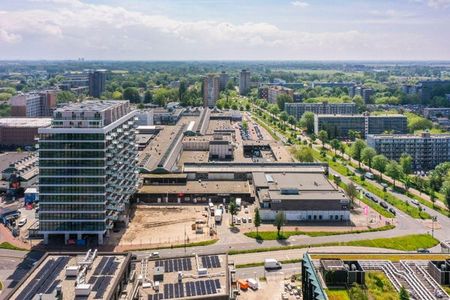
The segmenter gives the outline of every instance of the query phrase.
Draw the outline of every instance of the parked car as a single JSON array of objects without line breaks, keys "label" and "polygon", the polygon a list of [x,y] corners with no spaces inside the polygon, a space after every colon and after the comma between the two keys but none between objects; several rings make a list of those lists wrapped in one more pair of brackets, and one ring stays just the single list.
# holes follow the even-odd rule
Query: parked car
[{"label": "parked car", "polygon": [[427,249],[421,248],[420,247],[417,251],[417,253],[431,253],[431,251]]},{"label": "parked car", "polygon": [[389,207],[389,212],[390,212],[394,215],[396,215],[396,211],[391,207],[390,209]]},{"label": "parked car", "polygon": [[413,204],[418,206],[421,204],[417,201],[419,200],[413,199],[412,198],[411,203],[413,203]]},{"label": "parked car", "polygon": [[25,217],[21,219],[20,219],[18,223],[19,228],[20,227],[24,226],[27,222],[27,218]]},{"label": "parked car", "polygon": [[275,259],[267,258],[266,260],[265,258],[264,267],[266,269],[281,269],[282,267],[281,263],[279,262]]},{"label": "parked car", "polygon": [[386,202],[382,201],[380,202],[380,206],[384,208],[384,209],[388,209],[388,206]]}]

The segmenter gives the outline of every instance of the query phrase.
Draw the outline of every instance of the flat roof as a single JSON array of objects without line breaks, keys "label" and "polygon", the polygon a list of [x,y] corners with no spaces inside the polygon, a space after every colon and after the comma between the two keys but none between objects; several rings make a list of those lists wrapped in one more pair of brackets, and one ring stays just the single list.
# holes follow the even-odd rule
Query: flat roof
[{"label": "flat roof", "polygon": [[335,191],[337,190],[326,177],[323,173],[282,173],[260,172],[253,172],[253,180],[256,188],[263,187],[267,187],[271,189],[296,188],[301,191]]},{"label": "flat roof", "polygon": [[181,184],[177,185],[171,184],[145,185],[141,187],[138,191],[138,193],[143,194],[181,194],[212,194],[216,193],[227,194],[233,194],[247,193],[251,194],[250,186],[248,181],[187,181],[186,184]]},{"label": "flat roof", "polygon": [[2,172],[6,169],[13,163],[24,158],[28,157],[31,154],[28,152],[8,152],[0,154],[0,172]]},{"label": "flat roof", "polygon": [[[72,252],[70,253],[47,253],[33,268],[9,295],[8,299],[26,300],[30,300],[40,293],[53,295],[57,285],[61,286],[63,299],[78,299],[75,295],[75,287],[77,279],[77,275],[73,276],[66,276],[66,272],[67,268],[77,268],[77,266],[81,266],[86,257],[86,253],[78,252]],[[99,253],[92,261],[91,267],[86,270],[84,281],[78,285],[85,284],[91,286],[91,291],[88,296],[82,298],[87,300],[94,299],[110,299],[116,288],[131,258],[131,254],[109,253]]]},{"label": "flat roof", "polygon": [[285,172],[288,173],[323,173],[328,167],[328,165],[324,163],[297,163],[293,162],[279,163],[281,162],[273,163],[235,162],[215,162],[213,163],[185,163],[183,169],[184,172],[189,173],[230,173],[242,173],[265,172],[281,173]]},{"label": "flat roof", "polygon": [[95,111],[99,112],[108,110],[115,107],[119,107],[130,102],[127,100],[88,100],[81,102],[71,102],[66,104],[62,107],[56,109],[55,112],[76,112]]},{"label": "flat roof", "polygon": [[[225,254],[209,255],[176,257],[154,260],[148,260],[147,263],[136,264],[136,274],[145,274],[144,283],[140,288],[140,292],[144,299],[208,299],[223,298],[229,294],[229,278],[228,261],[226,253]],[[158,280],[159,288],[155,290],[154,283]],[[142,270],[143,266],[146,266],[146,270]],[[182,274],[180,278],[179,271]]]},{"label": "flat roof", "polygon": [[0,118],[0,127],[11,127],[18,128],[16,127],[25,128],[36,128],[47,127],[51,125],[52,118]]}]

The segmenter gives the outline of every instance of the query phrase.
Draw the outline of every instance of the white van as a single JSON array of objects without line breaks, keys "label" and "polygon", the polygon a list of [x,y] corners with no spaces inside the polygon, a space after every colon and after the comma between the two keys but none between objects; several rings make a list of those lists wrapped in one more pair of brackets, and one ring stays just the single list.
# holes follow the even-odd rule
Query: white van
[{"label": "white van", "polygon": [[267,258],[269,259],[265,259],[264,266],[264,268],[268,270],[273,269],[281,269],[282,267],[281,263],[279,262],[275,259]]}]

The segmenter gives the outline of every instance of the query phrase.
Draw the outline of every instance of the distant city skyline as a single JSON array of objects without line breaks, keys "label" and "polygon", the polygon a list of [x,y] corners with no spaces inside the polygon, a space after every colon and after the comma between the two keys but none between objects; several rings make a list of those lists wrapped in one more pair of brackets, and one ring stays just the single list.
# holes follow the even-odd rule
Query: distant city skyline
[{"label": "distant city skyline", "polygon": [[327,0],[249,0],[245,1],[229,0],[170,0],[166,1],[144,0],[20,0],[14,1],[0,0],[0,60],[67,59],[84,58],[88,60],[450,60],[450,0],[337,1]]}]

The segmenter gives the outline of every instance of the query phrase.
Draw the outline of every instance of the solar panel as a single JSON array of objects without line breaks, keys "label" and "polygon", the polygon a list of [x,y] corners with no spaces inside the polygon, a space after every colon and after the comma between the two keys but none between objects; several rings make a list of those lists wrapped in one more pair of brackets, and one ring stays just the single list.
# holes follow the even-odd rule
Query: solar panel
[{"label": "solar panel", "polygon": [[166,261],[165,259],[164,264],[165,272],[169,272],[168,263],[167,259]]},{"label": "solar panel", "polygon": [[168,284],[165,284],[164,287],[164,296],[167,300],[168,298]]},{"label": "solar panel", "polygon": [[198,295],[202,295],[200,285],[198,281],[196,281],[195,284],[196,290],[196,294]]},{"label": "solar panel", "polygon": [[147,298],[147,300],[153,300],[153,295],[148,295]]},{"label": "solar panel", "polygon": [[178,283],[179,290],[180,296],[180,297],[184,297],[184,285],[182,283]]},{"label": "solar panel", "polygon": [[190,283],[188,282],[185,283],[186,296],[189,297],[191,296],[190,285]]},{"label": "solar panel", "polygon": [[187,268],[188,271],[192,270],[192,264],[191,259],[187,259],[188,269]]},{"label": "solar panel", "polygon": [[104,276],[100,286],[97,291],[95,298],[99,299],[103,299],[103,296],[106,291],[107,290],[110,283],[113,277],[109,276]]},{"label": "solar panel", "polygon": [[169,268],[169,272],[173,272],[173,264],[172,260],[169,260],[168,262]]},{"label": "solar panel", "polygon": [[200,285],[202,293],[202,295],[206,295],[206,290],[205,283],[204,281],[200,281]]},{"label": "solar panel", "polygon": [[181,268],[185,271],[189,271],[187,269],[187,259],[185,258],[183,259],[182,260],[182,267],[184,268]]},{"label": "solar panel", "polygon": [[211,290],[211,284],[208,279],[207,281],[205,281],[206,292],[207,294],[211,294],[212,293]]},{"label": "solar panel", "polygon": [[180,272],[181,271],[185,271],[185,269],[183,267],[183,260],[182,259],[178,259],[178,264]]},{"label": "solar panel", "polygon": [[213,280],[209,280],[211,288],[211,293],[213,294],[217,293],[216,292],[215,282]]},{"label": "solar panel", "polygon": [[173,284],[169,284],[169,299],[172,298],[173,298],[174,294],[174,289]]},{"label": "solar panel", "polygon": [[179,288],[178,284],[174,284],[174,296],[175,298],[179,298],[180,296],[179,292]]},{"label": "solar panel", "polygon": [[102,257],[99,263],[96,267],[93,273],[93,275],[98,275],[102,272],[101,271],[104,267],[106,263],[109,259],[109,257],[104,257],[106,256]]},{"label": "solar panel", "polygon": [[179,271],[178,264],[178,260],[176,259],[173,260],[174,270],[175,272]]},{"label": "solar panel", "polygon": [[219,279],[215,279],[215,283],[216,289],[220,289],[221,287],[221,285]]}]

